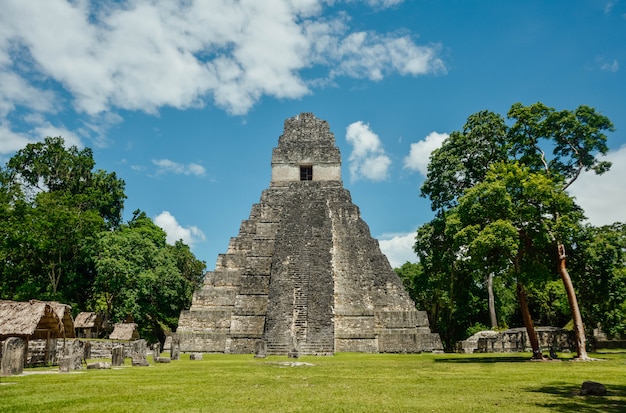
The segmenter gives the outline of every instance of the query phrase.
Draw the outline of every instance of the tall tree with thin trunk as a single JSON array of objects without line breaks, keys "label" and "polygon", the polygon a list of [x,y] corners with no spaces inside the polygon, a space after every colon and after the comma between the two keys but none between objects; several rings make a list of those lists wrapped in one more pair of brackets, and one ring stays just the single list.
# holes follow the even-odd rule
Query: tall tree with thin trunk
[{"label": "tall tree with thin trunk", "polygon": [[[526,107],[518,103],[511,107],[507,117],[516,121],[509,133],[515,152],[521,159],[536,170],[542,170],[545,174],[561,184],[561,191],[565,192],[583,172],[592,170],[597,174],[601,174],[609,170],[612,163],[598,160],[597,155],[608,152],[605,131],[613,131],[613,124],[609,119],[587,106],[581,106],[573,111],[557,111],[542,104],[538,103]],[[573,321],[577,347],[577,357],[582,360],[587,360],[586,341],[583,323],[574,287],[566,265],[566,250],[562,237],[550,233],[556,246],[556,254],[558,258],[558,272],[563,282],[567,294]],[[541,145],[542,141],[548,141],[553,147],[552,156],[548,155]],[[558,213],[554,215],[555,222],[560,219]]]},{"label": "tall tree with thin trunk", "polygon": [[470,262],[476,262],[477,268],[502,272],[509,271],[516,281],[521,314],[533,349],[533,357],[541,359],[541,353],[527,303],[524,284],[541,279],[547,271],[539,271],[542,261],[549,261],[545,253],[552,241],[548,234],[554,234],[560,231],[553,216],[558,213],[561,219],[568,218],[574,221],[580,219],[580,214],[570,197],[563,193],[558,185],[543,174],[531,171],[515,162],[503,162],[491,166],[484,181],[467,190],[463,196],[459,198],[459,204],[456,208],[458,227],[456,238]]}]

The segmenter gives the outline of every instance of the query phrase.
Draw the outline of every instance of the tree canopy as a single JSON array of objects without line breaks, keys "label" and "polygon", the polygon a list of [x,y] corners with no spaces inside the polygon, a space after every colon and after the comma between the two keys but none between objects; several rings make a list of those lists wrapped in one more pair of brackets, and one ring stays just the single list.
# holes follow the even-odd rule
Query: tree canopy
[{"label": "tree canopy", "polygon": [[131,318],[138,323],[142,337],[164,341],[166,331],[175,329],[181,309],[190,306],[193,290],[198,288],[204,268],[204,263],[195,259],[187,247],[179,241],[175,246],[170,246],[165,243],[166,233],[142,212],[136,210],[132,219],[114,232],[101,232],[97,242],[95,261],[96,274],[95,288],[106,303],[106,311],[115,321]]},{"label": "tree canopy", "polygon": [[4,216],[0,249],[6,258],[0,265],[0,283],[3,297],[19,300],[34,298],[59,300],[80,308],[86,306],[90,298],[90,290],[94,275],[92,248],[99,232],[114,229],[120,222],[125,197],[124,190],[125,183],[113,173],[93,169],[95,165],[91,149],[78,150],[74,145],[66,149],[63,138],[48,138],[41,142],[29,144],[13,156],[2,170],[2,210]]},{"label": "tree canopy", "polygon": [[[430,199],[435,218],[418,230],[415,247],[424,272],[447,281],[449,325],[458,324],[449,341],[460,338],[462,330],[471,326],[472,320],[467,317],[454,318],[454,309],[463,292],[472,291],[476,285],[490,286],[495,275],[501,279],[495,285],[515,284],[522,311],[522,317],[532,339],[532,317],[528,308],[526,287],[548,282],[556,272],[562,277],[577,332],[583,331],[575,292],[565,264],[566,248],[577,252],[576,236],[580,231],[585,215],[566,191],[582,172],[591,171],[600,174],[610,169],[610,163],[601,161],[598,156],[607,152],[606,133],[614,128],[608,118],[584,105],[572,111],[558,111],[539,102],[528,106],[517,103],[512,106],[507,115],[510,124],[501,116],[492,112],[484,111],[471,115],[461,131],[456,131],[431,155],[427,177],[421,189],[422,195]],[[580,356],[585,357],[583,332],[582,352]],[[541,351],[533,345],[539,356]]]},{"label": "tree canopy", "polygon": [[95,162],[91,148],[66,147],[62,137],[47,138],[42,142],[30,144],[15,154],[0,171],[0,298],[18,300],[38,299],[59,301],[72,305],[74,311],[103,311],[111,322],[124,321],[129,315],[137,321],[144,336],[150,339],[162,338],[164,331],[175,328],[180,310],[189,305],[193,291],[202,281],[205,263],[196,259],[189,247],[181,241],[167,246],[165,232],[154,224],[143,212],[137,211],[128,223],[122,223],[125,183],[113,172],[94,170]]}]

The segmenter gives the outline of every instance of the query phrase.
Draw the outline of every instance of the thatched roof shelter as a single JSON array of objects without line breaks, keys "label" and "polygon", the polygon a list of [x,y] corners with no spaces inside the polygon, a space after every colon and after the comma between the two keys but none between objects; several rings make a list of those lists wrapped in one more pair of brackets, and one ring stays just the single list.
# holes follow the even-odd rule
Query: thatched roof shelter
[{"label": "thatched roof shelter", "polygon": [[101,314],[93,312],[80,312],[76,317],[74,321],[74,326],[77,332],[77,335],[81,337],[97,337],[98,333],[103,329],[103,318]]},{"label": "thatched roof shelter", "polygon": [[47,304],[50,304],[61,321],[63,325],[65,336],[65,338],[76,338],[75,329],[75,324],[73,318],[71,314],[71,306],[57,302],[51,301]]},{"label": "thatched roof shelter", "polygon": [[100,314],[93,312],[80,312],[76,317],[74,321],[74,326],[76,329],[83,328],[89,328],[91,329],[100,328],[102,324],[102,318]]},{"label": "thatched roof shelter", "polygon": [[113,332],[109,336],[110,339],[119,340],[136,340],[140,338],[138,333],[137,328],[138,327],[136,323],[115,323]]},{"label": "thatched roof shelter", "polygon": [[0,341],[10,337],[21,337],[27,340],[32,339],[44,339],[61,337],[65,337],[65,331],[63,319],[51,304],[47,302],[33,300],[26,302],[18,302],[6,300],[0,300]]}]

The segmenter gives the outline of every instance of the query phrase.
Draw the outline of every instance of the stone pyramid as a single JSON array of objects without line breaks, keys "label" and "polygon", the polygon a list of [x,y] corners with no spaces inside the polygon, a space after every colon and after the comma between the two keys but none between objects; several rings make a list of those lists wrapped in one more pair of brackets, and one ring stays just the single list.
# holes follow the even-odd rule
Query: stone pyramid
[{"label": "stone pyramid", "polygon": [[252,206],[249,219],[242,222],[238,236],[231,239],[227,252],[219,255],[214,271],[206,273],[203,287],[194,293],[191,309],[181,312],[177,333],[181,351],[194,352],[249,353],[262,351],[267,354],[328,355],[337,352],[417,352],[443,349],[438,334],[431,333],[425,311],[418,311],[370,231],[341,181],[341,156],[328,124],[308,112],[285,120],[284,130],[272,155],[272,175],[269,189],[264,190],[259,203]]}]

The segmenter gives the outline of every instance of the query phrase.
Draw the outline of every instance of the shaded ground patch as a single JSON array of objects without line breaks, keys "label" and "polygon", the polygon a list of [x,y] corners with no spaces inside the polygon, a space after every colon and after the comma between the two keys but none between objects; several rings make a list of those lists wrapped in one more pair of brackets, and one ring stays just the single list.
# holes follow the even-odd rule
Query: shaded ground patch
[{"label": "shaded ground patch", "polygon": [[438,358],[434,360],[437,363],[501,363],[524,362],[530,362],[531,360],[529,356],[486,356],[482,357],[462,357]]},{"label": "shaded ground patch", "polygon": [[530,392],[549,394],[566,400],[565,402],[545,403],[540,403],[539,406],[550,409],[556,412],[571,412],[573,411],[586,413],[597,412],[617,413],[626,412],[626,386],[608,383],[603,383],[607,388],[607,394],[604,396],[579,396],[582,383],[575,385],[567,383],[555,383],[557,384],[535,388],[527,388],[526,390]]}]

